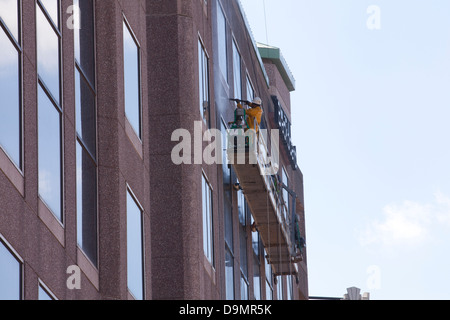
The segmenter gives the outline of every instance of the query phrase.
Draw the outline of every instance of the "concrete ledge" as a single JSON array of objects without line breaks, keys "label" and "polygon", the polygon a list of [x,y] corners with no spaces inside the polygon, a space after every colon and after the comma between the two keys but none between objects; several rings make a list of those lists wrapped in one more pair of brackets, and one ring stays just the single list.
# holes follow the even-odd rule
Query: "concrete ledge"
[{"label": "concrete ledge", "polygon": [[9,157],[4,150],[0,147],[0,169],[6,176],[23,197],[24,197],[24,177],[22,173],[16,166]]}]

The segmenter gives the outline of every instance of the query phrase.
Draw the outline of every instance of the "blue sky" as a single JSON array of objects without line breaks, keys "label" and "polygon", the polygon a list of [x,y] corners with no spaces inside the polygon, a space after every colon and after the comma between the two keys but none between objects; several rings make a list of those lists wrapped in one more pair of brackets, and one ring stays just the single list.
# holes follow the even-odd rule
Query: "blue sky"
[{"label": "blue sky", "polygon": [[[292,93],[293,139],[298,151],[298,162],[304,175],[310,296],[342,296],[348,287],[355,286],[371,293],[371,299],[450,299],[450,144],[450,92],[450,0],[339,0],[241,0],[256,40],[280,47],[296,80],[296,91]],[[369,30],[366,23],[371,15],[366,11],[371,4],[380,8],[381,30]],[[264,2],[266,7],[267,21],[264,16]]]}]

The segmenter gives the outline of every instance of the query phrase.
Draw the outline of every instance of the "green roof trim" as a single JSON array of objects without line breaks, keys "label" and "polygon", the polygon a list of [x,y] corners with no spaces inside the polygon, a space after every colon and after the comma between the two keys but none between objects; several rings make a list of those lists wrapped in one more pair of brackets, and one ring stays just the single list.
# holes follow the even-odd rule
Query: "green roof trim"
[{"label": "green roof trim", "polygon": [[287,64],[279,48],[260,43],[257,43],[257,45],[261,58],[271,60],[275,64],[279,71],[289,91],[295,91],[295,81],[294,77]]}]

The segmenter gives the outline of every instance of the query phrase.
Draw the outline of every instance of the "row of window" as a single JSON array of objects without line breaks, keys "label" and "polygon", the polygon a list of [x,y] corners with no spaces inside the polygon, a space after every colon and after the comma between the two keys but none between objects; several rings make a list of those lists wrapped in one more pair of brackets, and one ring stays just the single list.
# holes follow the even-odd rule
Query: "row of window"
[{"label": "row of window", "polygon": [[[143,300],[145,295],[144,282],[144,251],[143,222],[144,216],[142,207],[129,187],[127,190],[127,202],[126,206],[127,210],[127,283],[129,291],[136,300]],[[22,291],[23,285],[23,262],[10,246],[5,243],[0,236],[0,300],[20,300],[24,297]],[[39,286],[39,300],[53,300],[56,298],[47,287],[40,281]]]},{"label": "row of window", "polygon": [[[23,286],[23,262],[15,252],[0,238],[0,301],[11,300],[21,300],[23,296],[22,290]],[[55,300],[55,297],[43,282],[39,279],[38,290],[38,300]]]},{"label": "row of window", "polygon": [[[234,255],[234,245],[233,222],[232,209],[230,189],[231,185],[231,173],[228,167],[224,165],[224,214],[225,236],[225,292],[227,300],[236,300],[234,289],[235,288]],[[240,279],[240,300],[249,300],[248,256],[247,243],[248,239],[247,226],[249,218],[252,226],[254,222],[252,214],[246,202],[243,191],[241,189],[237,194],[239,225]],[[209,262],[214,266],[214,240],[213,223],[212,188],[204,173],[202,176],[202,199],[203,221],[203,243],[204,253]],[[251,232],[253,271],[253,295],[256,300],[261,300],[261,286],[260,263],[262,247],[260,246],[261,242],[259,232]],[[266,296],[268,300],[273,299],[273,276],[271,267],[267,262],[265,258],[265,263],[266,277]],[[293,299],[293,292],[292,277],[287,276],[288,290],[287,300]],[[281,294],[283,292],[281,276],[277,284],[278,300],[284,299]]]},{"label": "row of window", "polygon": [[[96,86],[94,0],[73,0],[74,15],[75,97],[76,135],[77,242],[79,246],[96,267],[98,263],[97,163]],[[64,189],[63,160],[63,118],[64,110],[62,92],[61,47],[62,42],[60,0],[36,0],[36,35],[37,69],[38,81],[37,85],[38,143],[38,190],[40,199],[59,221],[64,225],[63,199]],[[0,47],[2,51],[0,55],[0,95],[2,99],[0,106],[0,146],[19,170],[23,173],[22,78],[21,0],[1,0],[0,5]],[[142,138],[141,131],[140,46],[124,17],[123,26],[124,76],[125,110],[126,117],[139,138]],[[132,283],[137,273],[133,272],[129,284],[133,289],[133,294],[138,298],[142,298],[142,290]],[[132,261],[137,259],[137,254],[130,254]],[[129,220],[130,224],[136,227],[137,221]],[[136,252],[136,246],[132,246],[130,252]],[[129,265],[140,265],[136,262]]]},{"label": "row of window", "polygon": [[[257,300],[261,298],[260,255],[261,251],[259,232],[252,232],[252,237],[253,259],[249,258],[247,250],[247,219],[248,215],[252,225],[254,221],[243,194],[240,190],[237,195],[238,199],[240,259],[240,291],[242,300],[249,300],[248,261],[253,261],[253,295]],[[229,166],[223,164],[223,179],[224,183],[223,190],[225,237],[225,268],[226,300],[233,300],[237,298],[235,295],[234,244],[232,205],[231,170]],[[219,0],[217,6],[217,40],[218,64],[224,80],[227,84],[229,77],[227,21]],[[207,113],[209,103],[209,94],[204,91],[209,89],[208,74],[208,56],[200,39],[199,42],[199,82],[200,110],[205,122],[209,122]],[[232,46],[233,80],[234,98],[244,99],[242,78],[242,58],[235,40],[233,38]],[[266,298],[273,299],[273,276],[271,267],[264,258],[266,274]],[[255,92],[248,74],[245,78],[246,82],[245,99],[252,100],[255,96]],[[205,207],[206,203],[204,199],[204,220],[204,239],[212,239],[212,226],[205,225]],[[289,195],[285,190],[281,195],[288,208],[284,212],[284,216],[287,221],[289,209]],[[292,299],[292,278],[287,276],[288,286],[288,294],[287,299]],[[286,171],[283,167],[282,180],[287,186],[289,183]],[[204,247],[205,255],[209,257],[213,256],[210,247]],[[226,124],[221,120],[221,131],[226,132],[227,128]],[[208,190],[207,178],[203,177],[204,190]],[[223,151],[223,163],[227,164],[227,154]],[[283,292],[280,286],[276,292]],[[212,216],[212,212],[207,211],[208,216]],[[279,281],[277,285],[281,285],[282,281]],[[222,145],[226,145],[225,139]],[[202,198],[205,199],[205,191]]]},{"label": "row of window", "polygon": [[[59,221],[64,225],[63,199],[64,189],[63,160],[63,119],[64,109],[62,95],[61,45],[62,40],[60,9],[60,0],[36,0],[36,44],[38,81],[37,85],[38,143],[38,189],[40,198]],[[93,263],[97,266],[97,158],[96,105],[94,0],[73,0],[75,26],[74,30],[76,138],[77,229],[78,243]],[[2,99],[0,106],[0,146],[20,171],[23,173],[22,82],[21,0],[1,0],[0,5],[0,46],[2,50],[0,57],[0,95]],[[125,115],[139,138],[141,138],[140,49],[135,36],[124,18],[123,28]]]},{"label": "row of window", "polygon": [[[199,104],[200,114],[205,123],[209,124],[210,120],[210,96],[209,61],[209,57],[205,47],[201,39],[199,39],[198,46],[199,85]],[[227,24],[224,12],[218,3],[217,21],[218,35],[218,56],[219,68],[221,71],[223,77],[228,83],[228,74],[227,31]],[[233,40],[233,70],[234,98],[243,99],[242,80],[242,59],[235,40]],[[255,92],[249,76],[247,74],[246,79],[246,100],[252,100],[255,96]]]}]

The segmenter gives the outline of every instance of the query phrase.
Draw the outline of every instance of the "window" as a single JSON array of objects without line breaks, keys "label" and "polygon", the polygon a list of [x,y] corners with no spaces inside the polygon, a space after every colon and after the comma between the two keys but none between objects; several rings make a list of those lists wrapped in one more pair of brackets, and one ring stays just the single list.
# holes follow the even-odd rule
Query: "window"
[{"label": "window", "polygon": [[[265,260],[265,266],[266,286],[266,300],[273,300],[273,278],[271,265],[268,263],[267,258]],[[266,257],[267,257],[267,252],[264,253],[266,253]]]},{"label": "window", "polygon": [[255,97],[255,93],[249,77],[247,75],[247,82],[246,80],[247,86],[246,84],[247,92],[247,100],[252,101]]},{"label": "window", "polygon": [[204,253],[209,262],[214,266],[214,251],[213,247],[214,243],[213,238],[213,219],[212,196],[212,190],[210,185],[205,175],[202,175],[202,205],[203,215],[203,243]]},{"label": "window", "polygon": [[124,57],[124,81],[125,103],[125,113],[128,120],[135,131],[139,138],[142,138],[141,133],[141,100],[140,93],[141,95],[140,84],[140,53],[139,46],[131,30],[125,21],[123,23],[123,35]]},{"label": "window", "polygon": [[229,248],[227,247],[226,246],[225,253],[225,272],[226,294],[226,300],[234,300],[235,298],[234,283],[234,258]]},{"label": "window", "polygon": [[62,136],[62,108],[60,90],[61,83],[60,52],[61,33],[59,29],[58,16],[59,1],[55,0],[50,0],[42,1],[38,0],[36,10],[37,32],[37,61],[39,81],[38,90],[38,154],[39,194],[41,199],[59,220],[63,222],[62,205],[62,150],[61,146]]},{"label": "window", "polygon": [[22,169],[22,129],[21,76],[21,58],[22,52],[20,34],[19,29],[20,29],[19,6],[17,0],[0,0],[0,46],[1,50],[0,59],[0,95],[2,100],[0,104],[0,147],[4,150],[19,169]]},{"label": "window", "polygon": [[74,6],[79,9],[80,28],[74,28],[75,48],[75,90],[76,124],[77,137],[76,142],[76,167],[77,173],[76,177],[77,193],[77,238],[79,246],[94,265],[97,265],[97,209],[97,191],[96,122],[96,106],[94,36],[93,0],[74,0]]},{"label": "window", "polygon": [[20,42],[19,36],[20,32],[19,30],[20,25],[19,12],[18,0],[0,0],[0,16],[2,27],[4,28],[6,27],[16,42]]},{"label": "window", "polygon": [[[225,252],[226,258],[225,265],[226,299],[229,300],[235,300],[235,290],[234,285],[235,281],[234,272],[234,246],[233,223],[232,206],[228,199],[224,198],[224,206],[225,240]],[[229,184],[224,183],[224,187],[229,186]]]},{"label": "window", "polygon": [[237,195],[238,203],[239,220],[240,226],[239,230],[240,254],[240,260],[241,282],[241,300],[249,300],[248,283],[248,264],[247,241],[247,228],[246,230],[247,222],[247,216],[246,203],[244,195],[242,190],[240,190]]},{"label": "window", "polygon": [[283,300],[283,277],[281,276],[277,276],[277,300]]},{"label": "window", "polygon": [[218,54],[219,66],[223,76],[226,82],[228,82],[228,73],[227,50],[227,39],[226,20],[225,15],[219,2],[218,3],[217,23],[218,33]]},{"label": "window", "polygon": [[259,257],[255,255],[254,254],[253,261],[253,279],[254,299],[257,300],[261,300],[261,283],[260,268],[260,264]]},{"label": "window", "polygon": [[144,300],[144,270],[143,247],[143,230],[142,226],[143,216],[143,211],[131,192],[129,189],[127,195],[127,277],[128,289],[135,299],[140,300]]},{"label": "window", "polygon": [[57,0],[40,0],[43,5],[56,26],[59,27],[58,20],[59,5],[59,1]]},{"label": "window", "polygon": [[[289,200],[289,195],[288,191],[284,188],[283,187],[282,196],[285,203],[284,218],[286,222],[288,218],[290,205]],[[282,181],[288,188],[289,184],[287,173],[284,167],[282,169]]]},{"label": "window", "polygon": [[59,110],[55,109],[54,105],[42,87],[38,88],[38,145],[39,155],[38,159],[39,163],[39,194],[41,198],[60,221],[62,221],[62,179],[61,156],[61,114]]},{"label": "window", "polygon": [[205,49],[200,39],[198,44],[199,72],[199,101],[200,113],[205,123],[209,124],[209,105],[210,101],[209,96],[209,60]]},{"label": "window", "polygon": [[234,73],[233,71],[234,79],[234,98],[237,99],[242,99],[242,91],[241,70],[241,57],[236,44],[234,40],[233,43],[233,63]]},{"label": "window", "polygon": [[233,213],[231,199],[231,170],[227,163],[227,154],[226,150],[227,140],[227,131],[225,123],[222,118],[221,124],[222,140],[222,156],[223,162],[222,166],[223,170],[223,191],[224,213],[225,235],[225,276],[226,296],[226,300],[235,300],[235,288],[234,261],[235,263],[234,254],[234,244],[233,221]]},{"label": "window", "polygon": [[38,300],[43,301],[51,301],[56,300],[54,296],[50,291],[44,284],[40,282],[39,284],[38,293]]},{"label": "window", "polygon": [[228,135],[227,126],[222,118],[221,124],[222,142],[222,162],[223,176],[224,190],[226,198],[231,202],[231,170],[229,165],[228,164],[227,146],[228,140]]},{"label": "window", "polygon": [[293,300],[293,281],[292,276],[288,276],[286,277],[287,281],[287,300]]},{"label": "window", "polygon": [[11,251],[7,247],[0,239],[0,300],[22,300],[22,265]]},{"label": "window", "polygon": [[[58,27],[58,19],[54,12],[58,7],[58,0],[50,0],[42,1],[38,0],[38,8],[36,9],[37,37],[38,74],[43,83],[58,106],[60,103],[60,38],[61,33]],[[51,4],[51,8],[43,6],[46,4],[49,5]],[[52,11],[52,15],[48,14]]]},{"label": "window", "polygon": [[[253,263],[254,274],[253,278],[254,286],[254,296],[256,300],[261,300],[261,288],[260,265],[260,238],[259,233],[258,231],[254,231],[254,233],[252,229],[252,241],[253,257],[254,262]],[[255,222],[253,216],[254,215],[250,215],[252,228],[253,230],[253,226]]]}]

